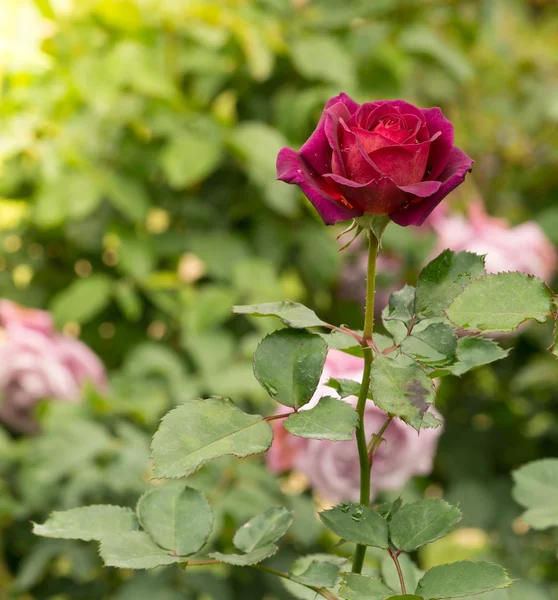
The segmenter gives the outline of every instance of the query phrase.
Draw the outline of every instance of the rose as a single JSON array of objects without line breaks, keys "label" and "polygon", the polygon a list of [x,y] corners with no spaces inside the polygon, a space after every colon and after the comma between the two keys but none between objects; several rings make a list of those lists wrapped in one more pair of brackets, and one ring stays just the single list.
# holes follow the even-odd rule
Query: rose
[{"label": "rose", "polygon": [[420,225],[445,196],[462,183],[473,162],[463,151],[453,145],[453,127],[438,108],[420,109],[402,100],[370,102],[360,105],[343,93],[328,101],[315,131],[298,152],[284,147],[277,157],[277,179],[298,185],[314,206],[326,224],[332,224],[368,213],[388,216],[399,225]]},{"label": "rose", "polygon": [[487,272],[518,271],[535,275],[548,282],[552,279],[558,265],[558,257],[555,249],[539,225],[529,221],[512,228],[506,219],[489,217],[481,200],[477,199],[468,203],[468,218],[458,213],[448,214],[444,211],[436,211],[429,219],[429,224],[438,236],[434,257],[447,247],[456,252],[465,250],[486,256],[485,261]]},{"label": "rose", "polygon": [[[267,455],[267,466],[276,473],[292,470],[304,473],[314,490],[332,502],[359,500],[360,465],[355,441],[335,442],[324,440],[310,440],[293,436],[286,431],[279,420],[271,421],[274,432],[274,441]],[[394,419],[383,434],[384,439],[374,459],[371,481],[372,496],[383,490],[400,489],[413,475],[426,475],[431,472],[438,439],[442,428],[422,430],[418,432],[398,419]],[[337,396],[336,392],[324,384],[331,377],[350,379],[360,381],[362,377],[363,360],[335,350],[329,350],[320,385],[312,400],[301,411],[315,406],[323,395]],[[380,430],[387,416],[372,403],[368,401],[365,412],[365,428],[368,439]],[[351,405],[356,406],[356,397],[346,399]]]},{"label": "rose", "polygon": [[0,303],[0,420],[6,423],[13,430],[30,433],[38,428],[33,416],[33,409],[40,400],[47,398],[55,398],[74,402],[79,400],[82,385],[88,380],[102,390],[106,387],[105,369],[98,357],[84,344],[78,340],[62,335],[55,331],[50,314],[44,311],[26,309],[3,299]]}]

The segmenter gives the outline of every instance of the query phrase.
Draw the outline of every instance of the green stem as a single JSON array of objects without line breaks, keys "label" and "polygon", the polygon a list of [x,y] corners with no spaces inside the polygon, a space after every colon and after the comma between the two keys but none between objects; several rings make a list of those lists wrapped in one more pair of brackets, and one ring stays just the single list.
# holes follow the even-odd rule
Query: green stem
[{"label": "green stem", "polygon": [[[288,574],[259,564],[255,564],[253,565],[249,565],[253,568],[276,576],[284,579],[291,580]],[[337,597],[324,588],[301,584],[315,592],[319,594],[328,600],[338,600]]]},{"label": "green stem", "polygon": [[[364,422],[364,416],[370,385],[372,360],[373,360],[372,348],[369,344],[372,338],[374,322],[374,307],[375,293],[376,263],[379,247],[379,243],[375,235],[370,230],[368,234],[369,240],[365,312],[365,319],[362,342],[364,358],[364,365],[363,376],[357,403],[357,410],[359,422],[356,432],[356,436],[360,466],[360,503],[368,506],[370,502],[370,474],[371,465],[368,452]],[[356,548],[352,568],[352,572],[361,573],[367,546],[358,544]]]},{"label": "green stem", "polygon": [[[248,566],[263,572],[271,574],[284,579],[292,581],[288,574],[259,564],[248,565]],[[328,600],[339,600],[336,596],[323,587],[318,587],[304,584],[300,584],[320,595]],[[209,566],[223,564],[222,561],[216,560],[201,560],[197,561],[186,562],[186,567],[197,566]]]}]

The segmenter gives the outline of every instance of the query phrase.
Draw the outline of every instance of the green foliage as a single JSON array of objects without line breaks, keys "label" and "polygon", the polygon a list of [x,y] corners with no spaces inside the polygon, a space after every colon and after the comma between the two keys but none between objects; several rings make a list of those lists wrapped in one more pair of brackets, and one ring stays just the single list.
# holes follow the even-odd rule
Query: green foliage
[{"label": "green foliage", "polygon": [[298,559],[292,565],[289,573],[292,580],[303,585],[321,587],[332,587],[338,582],[340,566],[334,562],[325,560],[321,557],[318,559],[311,555],[306,557],[302,557]]},{"label": "green foliage", "polygon": [[169,483],[157,489],[148,491],[140,498],[137,508],[138,517],[142,526],[157,545],[164,549],[172,551],[175,555],[186,556],[195,553],[203,546],[210,535],[213,523],[213,516],[210,506],[202,493],[179,483]]},{"label": "green foliage", "polygon": [[302,331],[291,329],[285,329],[273,333],[262,340],[255,353],[253,363],[255,376],[270,396],[282,404],[297,409],[307,403],[312,397],[317,387],[323,368],[327,353],[327,345],[321,337]]},{"label": "green foliage", "polygon": [[100,549],[100,554],[106,566],[131,569],[150,569],[179,562],[183,559],[175,555],[170,554],[153,542],[147,533],[140,531],[132,531],[113,536],[109,536],[101,540]]},{"label": "green foliage", "polygon": [[53,512],[46,522],[42,525],[34,524],[32,532],[39,536],[67,539],[77,539],[87,541],[95,540],[99,541],[107,537],[133,531],[138,529],[137,518],[130,509],[116,506],[97,505],[88,507],[76,508],[61,512]]},{"label": "green foliage", "polygon": [[382,548],[388,548],[388,526],[386,521],[374,510],[366,506],[355,503],[345,503],[328,510],[321,512],[319,515],[322,521],[330,530],[343,539],[361,544]]},{"label": "green foliage", "polygon": [[340,589],[340,596],[346,600],[383,600],[388,597],[394,592],[383,583],[381,579],[375,578],[353,573],[346,573],[344,576],[344,582]]},{"label": "green foliage", "polygon": [[459,292],[472,281],[485,274],[484,259],[476,254],[465,252],[456,253],[446,250],[422,269],[418,279],[416,292],[415,307],[416,313],[424,317],[433,317],[442,316],[444,311]]},{"label": "green foliage", "polygon": [[497,565],[485,562],[463,561],[434,567],[422,577],[417,586],[416,593],[426,600],[453,598],[478,594],[492,590],[510,586],[512,582],[503,568]]},{"label": "green foliage", "polygon": [[236,532],[233,540],[236,547],[245,552],[251,552],[274,542],[281,538],[293,523],[292,513],[283,507],[273,508],[258,516],[252,519]]},{"label": "green foliage", "polygon": [[542,323],[547,319],[553,309],[552,292],[543,281],[537,278],[520,273],[500,273],[493,275],[488,275],[474,282],[468,286],[456,297],[447,310],[448,318],[459,327],[471,331],[479,331],[484,333],[501,332],[511,332],[524,322],[528,320],[535,320]]},{"label": "green foliage", "polygon": [[521,518],[532,527],[539,530],[558,525],[558,506],[556,500],[556,494],[558,490],[558,460],[549,458],[532,462],[520,468],[513,472],[513,477],[515,484],[513,495],[516,501],[527,509]]},{"label": "green foliage", "polygon": [[401,351],[410,356],[419,363],[434,367],[442,367],[454,362],[456,353],[458,340],[455,332],[452,327],[444,323],[433,323],[424,328],[415,327],[412,333],[403,339],[401,343]]},{"label": "green foliage", "polygon": [[494,340],[476,337],[461,337],[457,343],[457,355],[458,361],[449,367],[450,371],[455,375],[462,375],[468,371],[478,366],[488,364],[506,357],[510,351],[501,348]]},{"label": "green foliage", "polygon": [[284,421],[284,426],[290,433],[301,437],[315,439],[327,439],[335,441],[352,440],[358,421],[358,416],[355,410],[348,404],[332,397],[324,396],[314,408],[298,412],[291,415]]},{"label": "green foliage", "polygon": [[289,301],[273,302],[262,304],[239,306],[233,306],[233,313],[238,314],[257,316],[277,316],[287,327],[300,328],[317,327],[327,325],[312,310],[300,303]]},{"label": "green foliage", "polygon": [[[52,308],[58,325],[67,325],[99,354],[110,371],[110,394],[88,392],[79,406],[49,400],[36,409],[40,430],[31,437],[0,433],[0,597],[90,597],[119,600],[229,599],[285,596],[270,576],[227,568],[161,568],[152,573],[102,570],[94,544],[30,536],[30,521],[44,523],[51,511],[91,504],[132,506],[148,485],[149,440],[165,411],[201,396],[230,394],[247,413],[271,414],[272,407],[251,374],[250,361],[258,340],[274,328],[267,320],[229,317],[229,306],[289,298],[312,307],[282,321],[289,327],[323,327],[326,321],[361,328],[360,302],[352,302],[345,277],[359,260],[355,246],[337,255],[336,228],[323,228],[297,188],[274,182],[276,151],[285,144],[298,149],[315,127],[325,100],[343,89],[361,101],[400,97],[423,106],[440,106],[454,121],[457,144],[475,159],[474,189],[464,187],[445,202],[461,210],[472,196],[481,195],[492,212],[517,223],[534,218],[556,243],[556,76],[556,19],[553,3],[528,0],[442,3],[369,1],[308,3],[262,0],[245,3],[132,0],[45,1],[5,0],[1,17],[2,142],[0,146],[0,282],[4,296],[30,306]],[[434,318],[410,309],[399,320],[384,316],[387,334],[374,335],[379,351],[399,345],[387,355],[405,367],[418,360],[430,378],[454,373],[463,377],[443,379],[437,404],[445,420],[434,478],[414,481],[403,491],[406,499],[418,501],[427,485],[441,486],[464,509],[467,530],[418,551],[420,564],[426,567],[441,556],[475,552],[475,539],[485,537],[482,552],[504,562],[521,582],[510,589],[510,600],[549,600],[557,595],[556,544],[553,531],[515,535],[510,524],[518,512],[509,492],[509,470],[543,455],[556,455],[556,370],[543,356],[551,334],[543,328],[522,329],[516,338],[503,338],[504,351],[492,340],[459,337],[456,356],[445,360],[444,349],[416,339],[434,323],[448,324],[439,308]],[[273,479],[257,458],[241,462],[226,456],[189,475],[187,483],[219,500],[210,548],[228,549],[230,534],[253,513],[284,503],[295,512],[286,552],[269,559],[270,566],[287,570],[295,551],[347,552],[347,545],[334,548],[315,517],[310,494],[283,495],[292,478]],[[390,226],[382,237],[385,256],[403,264],[381,273],[377,299],[406,280],[412,283],[432,251],[431,230]],[[105,560],[120,566],[152,566],[176,560],[136,528],[104,548]],[[380,573],[397,599],[398,581],[391,558],[380,559],[369,549],[365,573]],[[337,332],[324,335],[329,345],[363,356],[355,339]],[[399,556],[409,591],[415,588],[416,570],[406,555]],[[316,592],[289,581],[300,596],[315,600]],[[266,423],[246,429],[270,436]],[[477,597],[507,600],[506,591]],[[454,280],[449,286],[456,294],[464,287]],[[507,354],[513,345],[508,361],[489,366]]]},{"label": "green foliage", "polygon": [[395,415],[416,429],[420,429],[424,415],[428,409],[434,402],[435,394],[432,381],[424,371],[417,364],[401,365],[392,359],[378,355],[372,366],[371,393],[376,405],[390,415]]},{"label": "green foliage", "polygon": [[168,413],[164,417],[152,443],[152,455],[155,476],[167,478],[184,477],[194,472],[207,462],[225,455],[231,454],[238,457],[242,457],[263,452],[271,445],[272,433],[268,424],[258,415],[248,415],[235,406],[230,399],[211,397],[213,398],[192,400]]},{"label": "green foliage", "polygon": [[459,507],[453,506],[442,500],[434,499],[426,499],[417,502],[405,505],[397,510],[390,520],[389,527],[390,539],[395,547],[406,552],[411,552],[448,534],[456,525],[462,517]]},{"label": "green foliage", "polygon": [[269,509],[266,513],[257,516],[245,523],[243,527],[236,532],[233,541],[236,547],[245,554],[224,554],[217,552],[210,554],[213,558],[232,565],[245,566],[256,564],[273,555],[277,550],[275,542],[283,536],[292,523],[292,514],[283,507]]}]

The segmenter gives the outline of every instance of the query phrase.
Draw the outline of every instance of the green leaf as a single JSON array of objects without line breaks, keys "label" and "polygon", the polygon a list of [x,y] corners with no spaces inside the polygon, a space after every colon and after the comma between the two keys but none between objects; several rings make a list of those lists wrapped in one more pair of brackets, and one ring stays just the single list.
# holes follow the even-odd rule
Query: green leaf
[{"label": "green leaf", "polygon": [[396,416],[413,427],[418,431],[421,426],[423,416],[435,399],[435,393],[432,381],[424,371],[417,365],[401,366],[394,360],[378,355],[374,361],[371,373],[371,389],[373,401],[380,409],[389,414]]},{"label": "green leaf", "polygon": [[423,317],[443,316],[443,310],[447,308],[455,296],[468,284],[475,279],[485,274],[484,257],[468,252],[455,253],[449,250],[445,250],[436,258],[424,267],[419,276],[416,290],[415,311]]},{"label": "green leaf", "polygon": [[389,298],[389,302],[382,316],[383,320],[386,321],[395,320],[403,322],[408,327],[410,324],[414,314],[415,294],[415,288],[406,284],[405,287],[398,291],[391,294]]},{"label": "green leaf", "polygon": [[416,593],[421,595],[426,600],[453,598],[477,594],[510,586],[512,581],[501,566],[487,562],[461,561],[455,563],[436,566],[426,572],[417,585]]},{"label": "green leaf", "polygon": [[453,506],[441,499],[425,499],[402,506],[393,516],[389,525],[390,538],[395,547],[406,552],[411,552],[446,535],[452,530],[462,517],[461,512],[457,506]]},{"label": "green leaf", "polygon": [[313,439],[324,439],[336,441],[351,440],[358,423],[358,414],[353,407],[341,400],[329,396],[321,397],[319,402],[314,408],[294,413],[284,421],[284,426],[291,434],[301,437]]},{"label": "green leaf", "polygon": [[340,566],[334,562],[328,562],[324,560],[311,560],[308,562],[307,557],[302,557],[294,562],[290,570],[290,576],[292,580],[307,586],[326,587],[333,587],[337,582],[339,575]]},{"label": "green leaf", "polygon": [[535,320],[543,324],[553,309],[553,298],[551,290],[541,279],[521,273],[499,273],[486,276],[470,284],[454,300],[446,311],[449,319],[458,326],[469,331],[479,331],[485,333],[500,332],[504,333],[513,331],[526,320]]},{"label": "green leaf", "polygon": [[346,573],[343,575],[344,581],[339,592],[341,597],[346,600],[383,600],[394,592],[383,583],[381,579],[366,576],[354,573]]},{"label": "green leaf", "polygon": [[458,361],[448,367],[452,374],[459,376],[479,366],[485,365],[504,358],[508,355],[509,351],[502,348],[493,340],[479,337],[463,337],[458,340],[456,355]]},{"label": "green leaf", "polygon": [[528,510],[522,515],[522,519],[534,528],[539,530],[558,525],[558,459],[548,458],[532,462],[520,468],[513,472],[513,477],[515,484],[513,492],[514,499]]},{"label": "green leaf", "polygon": [[216,136],[209,136],[197,133],[183,131],[174,137],[164,149],[161,155],[161,165],[170,185],[174,188],[186,188],[203,180],[215,170],[221,159],[222,148]]},{"label": "green leaf", "polygon": [[273,302],[253,305],[233,306],[232,310],[234,314],[239,314],[255,316],[274,316],[279,318],[286,326],[294,328],[301,328],[327,326],[313,311],[302,304],[290,301],[284,301],[282,302]]},{"label": "green leaf", "polygon": [[100,540],[106,537],[136,530],[138,529],[137,519],[132,510],[123,507],[110,505],[94,505],[86,507],[76,508],[60,512],[56,511],[52,513],[44,524],[33,524],[33,533],[40,536],[54,538],[87,540]]},{"label": "green leaf", "polygon": [[284,405],[296,408],[303,406],[311,399],[318,385],[327,353],[327,344],[321,337],[302,331],[291,329],[285,329],[274,332],[262,340],[254,355],[253,365],[256,378],[272,398]]},{"label": "green leaf", "polygon": [[312,80],[319,79],[327,81],[347,89],[354,85],[355,75],[353,62],[343,46],[335,39],[329,36],[314,36],[295,40],[291,47],[293,61],[297,70],[305,77]]},{"label": "green leaf", "polygon": [[265,201],[276,213],[289,217],[295,216],[299,210],[298,194],[295,189],[275,180],[276,176],[276,157],[281,148],[288,145],[288,140],[276,129],[264,123],[245,120],[234,129],[229,137],[229,142],[232,149],[240,158],[249,178],[263,191]]},{"label": "green leaf", "polygon": [[281,538],[286,532],[293,522],[293,517],[291,512],[283,507],[274,507],[255,517],[243,525],[236,533],[233,539],[233,543],[238,549],[248,553],[271,544]]},{"label": "green leaf", "polygon": [[111,173],[103,178],[104,189],[110,203],[125,217],[130,221],[134,222],[143,221],[147,214],[150,204],[149,198],[141,183],[134,179]]},{"label": "green leaf", "polygon": [[272,432],[270,426],[258,415],[249,415],[240,410],[230,399],[212,397],[207,399],[192,400],[174,409],[165,415],[152,441],[152,454],[155,477],[171,478],[188,476],[213,459],[226,455],[243,457],[263,452],[271,446]]},{"label": "green leaf", "polygon": [[194,554],[203,546],[210,535],[213,523],[213,515],[210,507],[204,495],[199,491],[189,488],[183,483],[169,483],[158,488],[146,492],[140,499],[137,506],[138,517],[143,527],[154,541],[163,548],[173,551],[173,554],[183,556]]},{"label": "green leaf", "polygon": [[418,362],[433,367],[439,367],[447,365],[453,361],[456,355],[457,343],[457,337],[455,332],[450,325],[442,323],[434,323],[421,330],[418,327],[413,330],[412,334],[403,339],[401,343],[401,351],[410,356]]},{"label": "green leaf", "polygon": [[276,553],[278,548],[275,544],[269,544],[266,546],[260,547],[253,551],[245,554],[225,554],[217,552],[209,554],[211,557],[225,563],[238,566],[247,566],[258,563],[270,557]]},{"label": "green leaf", "polygon": [[329,510],[321,512],[319,515],[323,523],[338,536],[346,540],[361,544],[383,548],[388,548],[388,527],[387,523],[377,512],[370,508],[360,504],[354,503],[345,503],[337,506]]},{"label": "green leaf", "polygon": [[184,561],[180,557],[172,555],[155,544],[146,532],[139,531],[121,533],[101,540],[100,549],[100,554],[106,566],[108,566],[131,569],[148,569],[180,562]]},{"label": "green leaf", "polygon": [[330,387],[338,392],[341,398],[344,398],[352,396],[358,396],[360,391],[361,383],[353,380],[345,379],[338,379],[330,378],[326,384],[329,388]]},{"label": "green leaf", "polygon": [[94,274],[84,279],[76,279],[66,288],[55,296],[51,302],[50,308],[54,315],[57,324],[63,324],[72,321],[81,324],[89,322],[107,307],[110,301],[113,288],[113,282],[108,276],[101,274]]},{"label": "green leaf", "polygon": [[405,594],[406,595],[389,596],[391,597],[384,599],[387,600],[424,600],[422,596],[420,596]]}]

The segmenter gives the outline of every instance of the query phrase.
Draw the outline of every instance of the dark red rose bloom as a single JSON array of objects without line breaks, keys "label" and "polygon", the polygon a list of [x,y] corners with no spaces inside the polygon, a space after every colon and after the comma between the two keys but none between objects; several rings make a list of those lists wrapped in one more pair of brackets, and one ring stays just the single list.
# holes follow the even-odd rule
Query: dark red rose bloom
[{"label": "dark red rose bloom", "polygon": [[381,215],[386,214],[399,225],[420,225],[445,196],[462,183],[473,162],[463,151],[453,145],[453,125],[443,115],[439,108],[421,109],[401,100],[372,102],[359,105],[344,93],[328,101],[315,131],[298,152],[284,147],[277,157],[277,175],[279,180],[298,185],[315,207],[326,224],[332,224],[368,213]]}]

